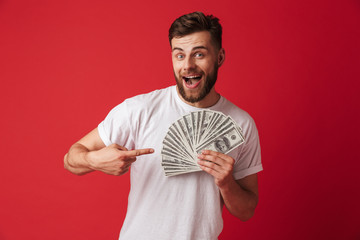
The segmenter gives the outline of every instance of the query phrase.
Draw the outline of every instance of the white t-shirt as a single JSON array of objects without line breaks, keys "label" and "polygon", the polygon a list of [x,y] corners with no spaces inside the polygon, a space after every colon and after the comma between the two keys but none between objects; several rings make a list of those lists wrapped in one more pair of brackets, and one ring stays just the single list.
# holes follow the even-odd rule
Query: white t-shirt
[{"label": "white t-shirt", "polygon": [[[131,189],[129,194],[127,214],[121,230],[119,239],[132,240],[167,240],[171,239],[178,240],[208,240],[217,239],[223,228],[221,196],[212,176],[202,171],[170,177],[166,177],[161,166],[161,156],[162,142],[170,125],[182,116],[201,109],[188,105],[179,98],[175,85],[167,88],[136,96],[125,101],[111,110],[105,120],[99,124],[98,129],[101,138],[106,145],[115,143],[130,149],[154,148],[155,153],[138,157],[136,162],[132,164],[130,172]],[[209,109],[222,112],[232,117],[242,129],[246,142],[227,154],[235,159],[234,172],[235,179],[239,179],[262,170],[258,133],[253,119],[245,112],[221,96],[219,101]]]}]

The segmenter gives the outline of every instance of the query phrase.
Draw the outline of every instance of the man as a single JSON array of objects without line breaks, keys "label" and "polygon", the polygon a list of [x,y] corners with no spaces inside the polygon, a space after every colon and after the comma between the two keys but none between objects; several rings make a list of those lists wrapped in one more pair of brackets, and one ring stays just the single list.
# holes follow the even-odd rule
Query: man
[{"label": "man", "polygon": [[[82,175],[95,170],[114,175],[121,175],[127,172],[131,165],[131,189],[129,195],[127,214],[120,233],[120,239],[154,239],[158,240],[181,239],[217,239],[223,227],[222,214],[222,205],[226,206],[230,213],[244,221],[248,220],[253,214],[258,201],[257,172],[262,170],[258,135],[254,122],[248,114],[231,103],[215,91],[214,87],[217,77],[218,68],[222,65],[225,59],[225,53],[221,43],[222,28],[217,18],[196,12],[177,18],[170,27],[169,34],[176,85],[128,99],[113,109],[99,126],[73,145],[64,159],[66,169],[75,174]],[[243,130],[246,142],[238,147],[227,155],[204,149],[199,156],[198,164],[203,171],[170,177],[165,177],[161,165],[161,154],[162,142],[170,125],[182,116],[194,111],[198,111],[204,108],[219,111],[231,116]]]}]

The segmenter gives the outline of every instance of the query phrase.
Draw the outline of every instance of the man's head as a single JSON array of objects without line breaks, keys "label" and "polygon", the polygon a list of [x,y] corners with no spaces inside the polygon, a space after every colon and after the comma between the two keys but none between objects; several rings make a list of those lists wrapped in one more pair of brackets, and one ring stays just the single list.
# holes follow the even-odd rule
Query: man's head
[{"label": "man's head", "polygon": [[172,45],[171,41],[174,37],[179,38],[188,35],[195,32],[207,31],[210,33],[213,44],[217,47],[217,51],[222,48],[222,27],[219,22],[219,19],[211,15],[205,15],[201,12],[195,12],[188,14],[184,15],[176,19],[172,24],[169,30],[169,40],[171,47]]},{"label": "man's head", "polygon": [[200,12],[195,12],[180,17],[174,21],[169,30],[169,39],[172,50],[172,58],[174,73],[180,95],[185,101],[191,104],[197,104],[201,107],[205,107],[214,103],[218,96],[215,91],[214,87],[217,77],[218,68],[222,65],[225,57],[221,39],[222,29],[218,19],[210,15],[206,16]]}]

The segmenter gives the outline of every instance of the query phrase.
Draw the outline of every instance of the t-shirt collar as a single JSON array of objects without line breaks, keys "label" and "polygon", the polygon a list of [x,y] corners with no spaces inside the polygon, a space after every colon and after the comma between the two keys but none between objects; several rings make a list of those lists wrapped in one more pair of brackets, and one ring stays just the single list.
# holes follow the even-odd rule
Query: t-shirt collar
[{"label": "t-shirt collar", "polygon": [[219,101],[218,99],[217,103],[210,107],[206,108],[201,108],[195,107],[191,105],[190,105],[182,100],[178,94],[177,90],[176,89],[176,85],[175,85],[173,86],[172,87],[172,93],[174,97],[175,98],[177,103],[187,110],[190,111],[198,111],[208,109],[216,111],[221,111],[221,106],[223,105],[224,99],[220,94],[220,96]]}]

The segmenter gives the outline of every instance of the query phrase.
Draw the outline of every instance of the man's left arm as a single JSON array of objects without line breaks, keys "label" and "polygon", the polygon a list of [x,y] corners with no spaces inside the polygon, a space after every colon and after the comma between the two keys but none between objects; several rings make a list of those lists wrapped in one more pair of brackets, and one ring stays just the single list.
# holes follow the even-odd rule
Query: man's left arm
[{"label": "man's left arm", "polygon": [[214,177],[215,184],[218,186],[225,205],[231,214],[243,221],[246,221],[252,217],[254,213],[258,200],[258,191],[257,174],[253,174],[239,180],[235,180],[233,176],[233,168],[235,161],[232,157],[221,153],[209,150],[203,150],[201,154],[198,156],[199,160],[198,162],[201,168],[206,172],[210,174]]}]

